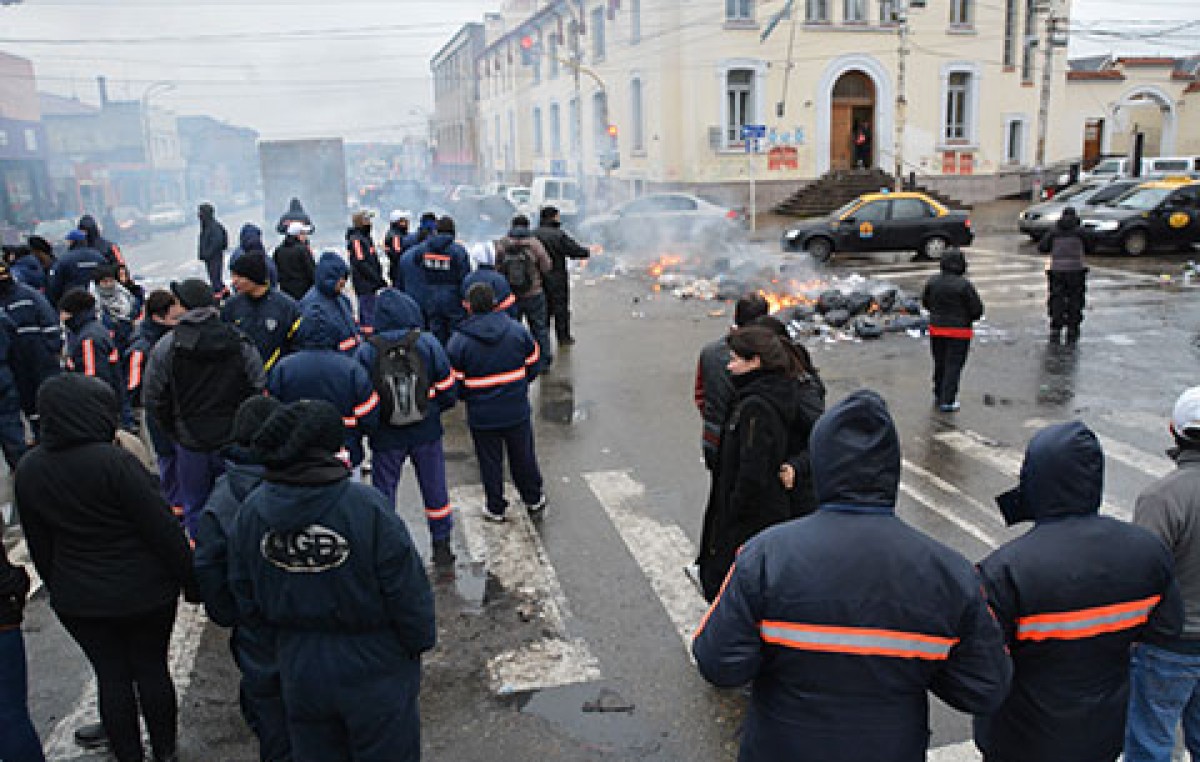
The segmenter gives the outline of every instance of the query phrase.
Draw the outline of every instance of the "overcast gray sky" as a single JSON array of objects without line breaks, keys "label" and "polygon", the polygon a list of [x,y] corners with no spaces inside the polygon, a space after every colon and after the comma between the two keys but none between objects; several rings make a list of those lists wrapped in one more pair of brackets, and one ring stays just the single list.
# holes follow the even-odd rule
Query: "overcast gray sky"
[{"label": "overcast gray sky", "polygon": [[[423,132],[432,97],[428,60],[463,23],[482,20],[483,13],[499,8],[500,0],[97,0],[25,0],[23,5],[0,7],[0,49],[33,59],[42,89],[95,102],[97,73],[108,76],[113,97],[140,98],[155,81],[170,80],[175,90],[154,89],[153,102],[186,113],[206,113],[260,130],[266,138],[340,135],[355,141],[394,139]],[[1081,32],[1072,38],[1072,56],[1104,52],[1140,53],[1200,50],[1200,4],[1194,0],[1136,0],[1138,21],[1127,21],[1134,0],[1074,0],[1072,25]],[[1152,38],[1163,26],[1149,21],[1195,22],[1163,41]],[[765,6],[768,12],[780,3],[772,0]]]}]

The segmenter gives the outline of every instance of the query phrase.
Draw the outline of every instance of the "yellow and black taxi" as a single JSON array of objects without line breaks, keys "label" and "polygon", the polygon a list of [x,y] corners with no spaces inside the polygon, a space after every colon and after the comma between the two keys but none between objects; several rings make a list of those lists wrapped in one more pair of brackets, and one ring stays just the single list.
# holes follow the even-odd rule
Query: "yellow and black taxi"
[{"label": "yellow and black taxi", "polygon": [[817,261],[828,261],[835,252],[859,252],[911,250],[936,259],[950,246],[966,246],[972,243],[974,236],[967,212],[952,210],[925,194],[914,192],[880,192],[861,195],[825,217],[803,220],[785,231],[782,241],[783,251],[806,251]]},{"label": "yellow and black taxi", "polygon": [[1183,177],[1142,183],[1105,207],[1090,208],[1082,217],[1081,228],[1090,250],[1116,249],[1129,256],[1138,256],[1156,248],[1169,248],[1190,251],[1195,243],[1200,242],[1200,180]]}]

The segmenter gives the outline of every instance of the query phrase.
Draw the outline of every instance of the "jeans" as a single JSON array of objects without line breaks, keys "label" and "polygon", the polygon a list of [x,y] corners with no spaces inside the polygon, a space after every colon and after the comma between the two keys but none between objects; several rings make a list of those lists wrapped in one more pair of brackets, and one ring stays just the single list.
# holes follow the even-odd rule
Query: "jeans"
[{"label": "jeans", "polygon": [[44,762],[42,747],[28,713],[26,658],[22,633],[19,627],[0,631],[0,760],[7,762]]},{"label": "jeans", "polygon": [[471,429],[485,493],[487,509],[494,514],[503,515],[507,506],[504,496],[503,470],[504,454],[506,449],[510,460],[510,472],[522,500],[527,505],[533,505],[542,498],[543,480],[536,458],[533,427],[530,421],[526,420],[520,424],[504,429],[495,430]]},{"label": "jeans", "polygon": [[372,485],[388,499],[391,506],[395,506],[397,488],[405,461],[411,459],[414,466],[425,509],[425,513],[431,537],[434,541],[446,539],[451,535],[453,527],[453,511],[449,501],[446,478],[443,439],[431,441],[393,450],[377,450],[373,452],[371,477]]},{"label": "jeans", "polygon": [[966,361],[970,345],[970,340],[935,336],[930,336],[930,345],[934,363],[933,392],[939,404],[945,405],[954,403],[957,399],[961,374]]},{"label": "jeans", "polygon": [[168,665],[168,649],[176,611],[175,602],[140,615],[115,618],[88,618],[59,615],[60,621],[84,652],[97,678],[99,714],[113,753],[119,762],[142,762],[143,749],[138,717],[140,706],[156,757],[175,752],[177,736],[177,698]]},{"label": "jeans", "polygon": [[1170,762],[1175,743],[1176,730],[1182,720],[1186,746],[1193,760],[1200,760],[1200,655],[1182,654],[1142,643],[1134,650],[1131,662],[1131,688],[1125,740],[1125,762]]},{"label": "jeans", "polygon": [[543,291],[533,295],[518,298],[517,303],[518,315],[526,321],[533,336],[539,346],[541,357],[539,371],[547,368],[551,365],[553,358],[553,349],[550,343],[548,310],[546,295]]}]

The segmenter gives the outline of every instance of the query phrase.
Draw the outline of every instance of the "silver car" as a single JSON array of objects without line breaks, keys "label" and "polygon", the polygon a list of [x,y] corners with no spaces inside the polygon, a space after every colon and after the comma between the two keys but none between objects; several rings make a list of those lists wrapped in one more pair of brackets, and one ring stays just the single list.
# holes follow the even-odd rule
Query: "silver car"
[{"label": "silver car", "polygon": [[1127,180],[1084,182],[1065,189],[1050,200],[1029,206],[1018,216],[1018,226],[1020,231],[1036,241],[1053,229],[1067,206],[1075,207],[1082,217],[1083,208],[1103,205],[1115,200],[1143,180],[1130,179]]},{"label": "silver car", "polygon": [[696,196],[680,193],[661,193],[643,196],[620,205],[608,213],[588,217],[580,227],[581,237],[610,249],[625,249],[675,243],[727,243],[741,232],[744,226],[742,215],[737,211],[705,200]]}]

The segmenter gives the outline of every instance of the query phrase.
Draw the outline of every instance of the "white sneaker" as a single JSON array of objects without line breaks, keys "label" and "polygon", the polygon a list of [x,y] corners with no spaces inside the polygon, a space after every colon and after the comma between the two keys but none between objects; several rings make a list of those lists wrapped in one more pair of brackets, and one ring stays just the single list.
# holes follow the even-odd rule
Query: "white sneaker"
[{"label": "white sneaker", "polygon": [[544,518],[547,506],[547,499],[544,493],[535,504],[526,504],[526,509],[530,519],[537,520]]},{"label": "white sneaker", "polygon": [[485,520],[495,523],[503,523],[507,520],[503,513],[499,514],[494,513],[488,509],[486,505],[481,506],[481,514]]}]

